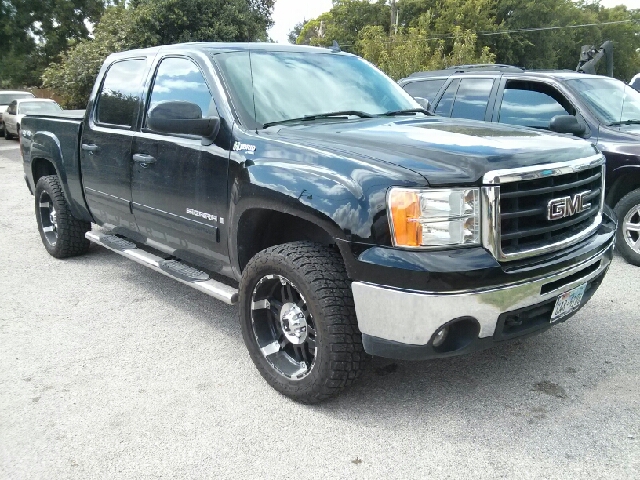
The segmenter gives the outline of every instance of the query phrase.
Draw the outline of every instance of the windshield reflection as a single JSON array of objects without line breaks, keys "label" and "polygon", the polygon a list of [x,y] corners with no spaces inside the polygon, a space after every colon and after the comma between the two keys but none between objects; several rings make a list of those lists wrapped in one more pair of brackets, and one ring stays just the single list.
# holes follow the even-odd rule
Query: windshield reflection
[{"label": "windshield reflection", "polygon": [[567,80],[566,83],[575,90],[576,94],[584,100],[592,112],[603,123],[607,125],[636,121],[640,122],[640,93],[618,80],[610,78],[598,77],[588,78],[584,78]]},{"label": "windshield reflection", "polygon": [[[249,52],[236,52],[216,56],[236,104],[251,120],[259,125],[333,112],[354,111],[370,115],[379,115],[391,111],[421,108],[419,104],[392,80],[367,62],[355,56],[326,53],[316,53],[252,51],[249,58]],[[249,67],[252,74],[252,83],[247,74]]]}]

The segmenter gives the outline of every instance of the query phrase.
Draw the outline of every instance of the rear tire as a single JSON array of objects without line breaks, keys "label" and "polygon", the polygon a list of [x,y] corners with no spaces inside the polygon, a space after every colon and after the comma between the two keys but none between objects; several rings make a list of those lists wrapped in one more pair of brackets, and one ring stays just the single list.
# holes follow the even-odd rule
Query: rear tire
[{"label": "rear tire", "polygon": [[91,223],[76,219],[71,213],[57,176],[43,176],[38,180],[35,190],[35,209],[37,222],[42,241],[48,253],[57,258],[64,258],[81,255],[88,251],[90,243],[84,236],[86,232],[91,230]]},{"label": "rear tire", "polygon": [[277,391],[301,403],[317,403],[335,395],[353,383],[360,375],[366,359],[357,322],[351,289],[341,255],[329,248],[308,242],[295,242],[267,248],[254,256],[244,270],[240,284],[240,321],[243,337],[252,359],[263,378]]},{"label": "rear tire", "polygon": [[627,261],[633,265],[640,266],[640,189],[637,189],[624,196],[618,203],[615,208],[618,219],[618,226],[616,242],[618,250]]},{"label": "rear tire", "polygon": [[7,128],[5,124],[4,129],[4,138],[7,140],[11,140],[13,136],[9,133]]}]

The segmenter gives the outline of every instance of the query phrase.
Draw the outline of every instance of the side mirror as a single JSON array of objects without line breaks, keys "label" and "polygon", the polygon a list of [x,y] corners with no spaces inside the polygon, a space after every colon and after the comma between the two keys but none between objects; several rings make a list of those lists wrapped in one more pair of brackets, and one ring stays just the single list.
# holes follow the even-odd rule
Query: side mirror
[{"label": "side mirror", "polygon": [[220,118],[214,116],[206,118],[202,118],[202,112],[199,106],[190,102],[182,101],[168,101],[159,103],[150,109],[147,120],[148,127],[157,132],[179,134],[196,135],[213,140],[217,135],[220,127]]},{"label": "side mirror", "polygon": [[558,133],[562,133],[571,134],[578,136],[582,136],[587,131],[584,125],[580,123],[576,117],[571,115],[557,115],[552,118],[550,122],[549,129],[554,132]]},{"label": "side mirror", "polygon": [[430,111],[430,103],[428,99],[421,97],[414,97],[414,101],[415,100],[426,110]]}]

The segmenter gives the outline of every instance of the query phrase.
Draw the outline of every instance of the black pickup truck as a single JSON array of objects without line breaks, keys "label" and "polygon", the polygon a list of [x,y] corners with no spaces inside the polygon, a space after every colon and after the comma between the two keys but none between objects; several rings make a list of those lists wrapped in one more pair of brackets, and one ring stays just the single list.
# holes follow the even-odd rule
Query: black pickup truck
[{"label": "black pickup truck", "polygon": [[266,44],[193,43],[118,53],[105,60],[83,118],[25,117],[20,131],[26,183],[35,197],[35,212],[44,247],[57,258],[83,254],[95,243],[230,304],[238,303],[241,328],[250,356],[265,379],[279,391],[301,402],[319,402],[354,382],[369,354],[402,359],[428,359],[468,353],[541,331],[570,317],[594,294],[611,262],[617,221],[603,202],[603,156],[587,141],[510,126],[432,117],[394,82],[361,58],[332,49]]}]

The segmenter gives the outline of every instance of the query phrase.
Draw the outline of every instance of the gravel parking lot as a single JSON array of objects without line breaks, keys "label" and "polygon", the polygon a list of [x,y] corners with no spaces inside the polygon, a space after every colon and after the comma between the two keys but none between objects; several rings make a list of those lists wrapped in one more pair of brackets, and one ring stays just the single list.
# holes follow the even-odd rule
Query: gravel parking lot
[{"label": "gravel parking lot", "polygon": [[33,212],[33,200],[25,185],[17,142],[0,140],[0,253],[0,459],[0,477],[10,479],[35,478],[378,478],[591,478],[640,478],[640,271],[617,256],[597,296],[571,320],[543,334],[466,357],[418,363],[373,359],[362,381],[334,401],[311,407],[294,403],[270,389],[253,367],[242,341],[235,309],[94,245],[85,257],[62,261],[50,257],[42,247]]}]

